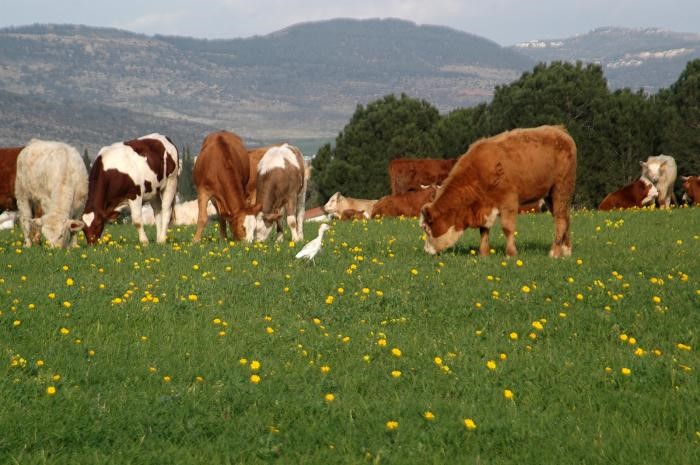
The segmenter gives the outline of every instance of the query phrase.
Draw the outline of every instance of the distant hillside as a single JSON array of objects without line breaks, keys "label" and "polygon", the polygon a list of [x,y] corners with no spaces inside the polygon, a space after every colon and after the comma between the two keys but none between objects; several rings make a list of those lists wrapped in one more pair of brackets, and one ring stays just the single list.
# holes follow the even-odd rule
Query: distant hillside
[{"label": "distant hillside", "polygon": [[400,20],[334,20],[296,25],[266,36],[229,40],[204,40],[175,37],[150,37],[117,30],[74,26],[37,25],[0,30],[0,89],[17,94],[37,96],[47,101],[62,99],[108,105],[138,112],[225,128],[262,138],[295,137],[329,137],[343,127],[359,102],[364,104],[390,93],[405,92],[413,97],[424,98],[444,110],[470,105],[489,99],[495,85],[510,82],[534,64],[529,58],[486,39],[444,27],[422,26]]},{"label": "distant hillside", "polygon": [[689,61],[700,58],[700,34],[680,33],[653,28],[634,29],[607,27],[597,29],[586,34],[564,39],[536,40],[515,45],[512,49],[520,52],[538,62],[565,61],[580,61],[601,64],[611,88],[628,87],[634,89],[642,88],[649,92],[653,93],[674,83]]}]

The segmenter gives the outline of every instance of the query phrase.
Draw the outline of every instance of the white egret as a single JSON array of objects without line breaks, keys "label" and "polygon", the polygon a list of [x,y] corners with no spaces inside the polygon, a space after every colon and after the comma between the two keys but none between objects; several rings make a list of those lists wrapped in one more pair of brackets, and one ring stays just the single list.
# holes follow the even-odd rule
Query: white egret
[{"label": "white egret", "polygon": [[322,240],[324,232],[330,228],[329,224],[324,223],[319,226],[318,236],[314,239],[306,244],[295,256],[298,259],[304,258],[308,260],[313,260],[315,256],[320,250],[322,246]]}]

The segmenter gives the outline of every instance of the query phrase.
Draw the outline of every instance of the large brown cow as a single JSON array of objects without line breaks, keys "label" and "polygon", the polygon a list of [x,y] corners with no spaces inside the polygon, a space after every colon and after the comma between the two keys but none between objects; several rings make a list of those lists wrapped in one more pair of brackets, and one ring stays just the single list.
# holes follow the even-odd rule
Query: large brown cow
[{"label": "large brown cow", "polygon": [[25,147],[12,147],[10,148],[0,148],[0,213],[5,210],[17,210],[15,194],[15,186],[17,158],[20,152]]},{"label": "large brown cow", "polygon": [[700,176],[682,176],[681,178],[683,190],[685,191],[684,196],[688,200],[690,204],[700,205]]},{"label": "large brown cow", "polygon": [[640,207],[651,204],[654,204],[659,195],[658,191],[652,182],[641,176],[640,178],[616,191],[609,194],[605,197],[599,206],[599,210],[607,211],[615,209]]},{"label": "large brown cow", "polygon": [[437,253],[454,244],[468,227],[479,227],[481,235],[480,255],[489,254],[489,231],[498,216],[507,242],[505,254],[512,256],[517,254],[514,237],[518,208],[520,204],[544,198],[553,214],[555,222],[555,238],[550,251],[552,257],[570,256],[571,250],[569,209],[575,185],[576,167],[576,144],[566,130],[560,126],[543,126],[536,128],[513,130],[473,143],[466,154],[462,156],[438,191],[435,200],[423,207],[420,222],[426,234],[425,251],[431,254]]},{"label": "large brown cow", "polygon": [[228,222],[234,239],[242,240],[254,233],[255,225],[255,216],[261,209],[260,205],[249,206],[246,201],[248,184],[250,177],[250,163],[248,153],[240,137],[232,132],[220,131],[206,135],[193,169],[193,179],[198,195],[198,208],[199,212],[196,231],[193,240],[199,242],[208,220],[207,204],[211,198],[218,212],[221,238],[226,239],[226,222]]},{"label": "large brown cow", "polygon": [[414,217],[419,215],[422,207],[433,199],[437,190],[437,186],[429,186],[419,190],[407,192],[402,194],[393,194],[380,198],[374,206],[371,212],[371,217],[380,216],[391,216],[395,217],[400,216]]},{"label": "large brown cow", "polygon": [[390,161],[389,166],[389,175],[391,184],[392,194],[401,194],[409,191],[420,190],[422,186],[433,185],[440,185],[447,177],[450,171],[458,160],[454,159],[424,159],[398,158]]}]

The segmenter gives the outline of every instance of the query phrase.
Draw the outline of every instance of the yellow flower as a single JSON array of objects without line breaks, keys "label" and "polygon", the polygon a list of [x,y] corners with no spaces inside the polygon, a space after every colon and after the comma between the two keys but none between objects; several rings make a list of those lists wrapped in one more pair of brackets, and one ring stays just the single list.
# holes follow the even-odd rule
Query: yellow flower
[{"label": "yellow flower", "polygon": [[398,428],[399,427],[399,423],[397,421],[391,420],[389,421],[387,421],[385,425],[387,430],[392,431]]},{"label": "yellow flower", "polygon": [[325,300],[325,303],[329,305],[333,303],[334,299],[334,297],[330,295],[328,295]]},{"label": "yellow flower", "polygon": [[172,380],[171,376],[167,375],[163,376],[163,381],[164,383],[168,383]]},{"label": "yellow flower", "polygon": [[530,293],[531,291],[530,287],[526,285],[524,285],[523,287],[522,285],[521,291],[524,293]]},{"label": "yellow flower", "polygon": [[71,278],[67,278],[66,281],[66,285],[69,286],[73,286],[74,284],[74,280]]},{"label": "yellow flower", "polygon": [[260,383],[261,379],[260,375],[254,374],[250,376],[250,382],[257,385],[258,384]]},{"label": "yellow flower", "polygon": [[392,355],[398,358],[399,357],[401,357],[402,353],[400,349],[396,348],[392,348],[391,351]]},{"label": "yellow flower", "polygon": [[48,298],[51,299],[55,299],[56,295],[56,294],[52,292],[48,294]]},{"label": "yellow flower", "polygon": [[328,365],[324,365],[320,367],[320,371],[324,374],[326,374],[330,372],[330,367]]},{"label": "yellow flower", "polygon": [[676,347],[680,350],[687,351],[691,351],[692,349],[692,347],[688,345],[682,343],[678,343]]},{"label": "yellow flower", "polygon": [[627,376],[631,375],[632,372],[631,369],[627,368],[628,367],[624,367],[620,370],[622,374],[622,375]]},{"label": "yellow flower", "polygon": [[13,322],[13,326],[16,327],[20,326],[21,324],[21,320],[14,320]]},{"label": "yellow flower", "polygon": [[53,374],[51,378],[52,380],[57,382],[60,381],[61,377],[61,375],[59,374]]},{"label": "yellow flower", "polygon": [[524,263],[523,264],[522,260],[518,259],[516,262],[516,266],[521,267],[522,267]]},{"label": "yellow flower", "polygon": [[509,338],[514,341],[518,340],[518,333],[516,332],[512,332],[509,334]]},{"label": "yellow flower", "polygon": [[59,330],[60,334],[64,335],[68,335],[70,333],[70,329],[69,329],[65,327],[61,327]]},{"label": "yellow flower", "polygon": [[254,360],[250,362],[250,369],[253,371],[257,371],[261,368],[261,364],[259,361],[255,360]]},{"label": "yellow flower", "polygon": [[195,379],[196,382],[200,382],[200,383],[204,381],[204,378],[201,376],[196,376]]},{"label": "yellow flower", "polygon": [[387,344],[387,340],[383,338],[382,338],[378,340],[377,343],[380,347],[385,347]]},{"label": "yellow flower", "polygon": [[418,275],[418,270],[414,268],[410,270],[411,274],[415,276]]},{"label": "yellow flower", "polygon": [[431,411],[427,411],[423,413],[423,418],[428,421],[433,421],[435,420],[435,416]]},{"label": "yellow flower", "polygon": [[391,373],[391,376],[394,378],[399,378],[401,375],[402,374],[401,371],[397,370],[393,370]]},{"label": "yellow flower", "polygon": [[266,330],[265,330],[267,334],[272,334],[274,333],[274,329],[273,328],[268,326],[267,328],[266,326]]},{"label": "yellow flower", "polygon": [[242,365],[246,365],[248,362],[249,361],[245,358],[240,358],[239,360],[239,364]]},{"label": "yellow flower", "polygon": [[57,391],[55,387],[53,386],[48,386],[46,389],[46,391],[47,395],[51,396],[55,395]]},{"label": "yellow flower", "polygon": [[499,354],[499,358],[502,362],[503,361],[507,360],[507,354],[503,353],[501,353]]},{"label": "yellow flower", "polygon": [[62,305],[63,305],[64,308],[70,308],[72,306],[71,302],[67,301],[64,301]]},{"label": "yellow flower", "polygon": [[324,400],[329,403],[334,401],[335,399],[335,397],[333,393],[328,393],[324,396]]},{"label": "yellow flower", "polygon": [[512,400],[514,396],[513,392],[511,390],[507,389],[506,388],[503,392],[503,394],[504,398],[508,400]]},{"label": "yellow flower", "polygon": [[188,300],[192,302],[196,301],[198,300],[198,296],[195,294],[189,294],[188,296]]},{"label": "yellow flower", "polygon": [[652,299],[652,301],[656,304],[662,303],[661,302],[662,299],[659,296],[653,296]]},{"label": "yellow flower", "polygon": [[464,426],[469,430],[472,431],[477,429],[477,426],[475,422],[470,418],[465,418],[463,421]]},{"label": "yellow flower", "polygon": [[578,293],[576,296],[576,300],[581,301],[585,298],[584,297],[581,293]]},{"label": "yellow flower", "polygon": [[338,290],[337,291],[339,295],[343,295],[344,293],[344,288],[340,287],[336,289]]},{"label": "yellow flower", "polygon": [[433,360],[436,365],[441,366],[443,363],[443,361],[441,357],[437,356]]},{"label": "yellow flower", "polygon": [[536,321],[532,322],[532,327],[538,330],[543,330],[543,326],[541,322],[539,321]]},{"label": "yellow flower", "polygon": [[490,370],[496,370],[496,362],[493,360],[488,360],[486,363],[487,368]]}]

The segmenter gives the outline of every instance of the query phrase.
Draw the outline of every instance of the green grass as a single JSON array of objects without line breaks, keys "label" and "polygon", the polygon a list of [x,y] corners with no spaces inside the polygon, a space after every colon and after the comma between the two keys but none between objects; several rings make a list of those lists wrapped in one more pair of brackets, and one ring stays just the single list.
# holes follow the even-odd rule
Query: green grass
[{"label": "green grass", "polygon": [[[518,219],[518,260],[505,258],[502,234],[493,234],[494,255],[474,257],[479,232],[468,230],[456,247],[435,258],[424,253],[416,220],[391,220],[335,224],[326,237],[324,249],[313,265],[293,260],[301,244],[228,244],[217,241],[213,226],[203,244],[191,244],[192,228],[177,228],[167,245],[140,247],[132,226],[109,226],[110,239],[97,246],[70,250],[22,249],[20,232],[0,232],[0,463],[135,463],[332,463],[609,464],[613,463],[700,464],[700,339],[700,209],[675,209],[670,211],[578,212],[573,217],[573,257],[554,261],[547,256],[554,229],[550,215],[524,215]],[[261,362],[259,385],[250,381],[252,360]],[[317,225],[306,224],[307,240],[316,235]],[[474,431],[464,427],[466,417],[477,423]],[[511,401],[503,397],[505,388],[515,393]],[[388,421],[398,421],[397,429],[387,429]],[[434,421],[422,417],[429,410]]]}]

